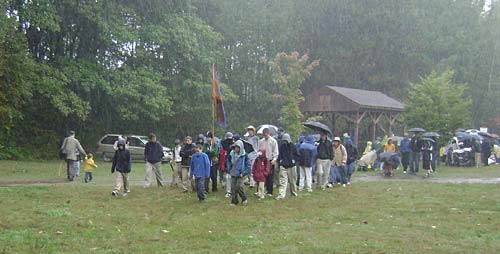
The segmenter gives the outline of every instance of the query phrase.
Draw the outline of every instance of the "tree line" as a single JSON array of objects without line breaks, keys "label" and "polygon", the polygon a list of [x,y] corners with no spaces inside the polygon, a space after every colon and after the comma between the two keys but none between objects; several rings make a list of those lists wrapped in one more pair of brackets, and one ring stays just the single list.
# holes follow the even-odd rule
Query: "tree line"
[{"label": "tree line", "polygon": [[[499,114],[500,100],[500,17],[497,0],[485,9],[486,1],[418,0],[399,1],[394,0],[360,1],[336,0],[303,1],[293,0],[110,0],[106,1],[66,0],[7,0],[0,3],[0,76],[0,157],[45,156],[46,151],[54,151],[66,131],[74,130],[87,147],[93,147],[99,137],[107,133],[132,133],[145,134],[155,130],[164,144],[184,135],[206,132],[210,126],[211,63],[216,63],[228,118],[228,130],[239,132],[248,124],[293,125],[283,115],[299,116],[290,98],[300,99],[300,95],[285,87],[299,87],[303,95],[324,84],[382,91],[402,101],[408,101],[412,90],[412,84],[433,73],[452,73],[451,84],[463,84],[464,99],[471,102],[465,115],[469,115],[465,127],[480,127]],[[287,85],[279,80],[275,67],[280,52],[296,52],[314,62],[314,69]]]}]

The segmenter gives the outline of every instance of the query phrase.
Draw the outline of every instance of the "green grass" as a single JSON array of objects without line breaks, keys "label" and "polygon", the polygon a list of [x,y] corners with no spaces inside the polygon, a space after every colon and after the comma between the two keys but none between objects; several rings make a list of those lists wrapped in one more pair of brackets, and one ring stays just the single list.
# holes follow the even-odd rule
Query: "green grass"
[{"label": "green grass", "polygon": [[[195,193],[182,193],[177,189],[144,189],[137,185],[144,175],[143,164],[135,164],[132,176],[135,181],[130,196],[114,198],[110,194],[112,187],[108,164],[101,163],[96,172],[96,183],[86,184],[80,182],[34,186],[20,186],[0,187],[0,253],[355,253],[497,253],[500,248],[500,186],[496,184],[433,184],[420,181],[412,182],[371,182],[355,184],[347,188],[337,188],[300,194],[299,198],[288,198],[281,202],[268,199],[259,202],[252,196],[247,207],[232,207],[222,193],[210,194],[205,204],[198,204]],[[7,172],[14,162],[0,161],[0,181],[34,180],[37,176],[47,180],[57,179],[57,162],[43,162],[17,163],[17,168],[23,170]],[[494,177],[499,167],[483,169]],[[454,177],[456,172],[449,168],[440,173]]]}]

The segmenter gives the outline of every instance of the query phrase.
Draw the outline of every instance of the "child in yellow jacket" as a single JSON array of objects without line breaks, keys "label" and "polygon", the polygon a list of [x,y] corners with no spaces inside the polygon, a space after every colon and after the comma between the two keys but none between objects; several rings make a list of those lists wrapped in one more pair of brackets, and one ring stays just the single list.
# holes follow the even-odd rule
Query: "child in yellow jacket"
[{"label": "child in yellow jacket", "polygon": [[97,166],[94,161],[93,158],[93,154],[90,152],[89,152],[85,160],[85,164],[84,168],[85,174],[85,183],[92,181],[92,173],[94,168],[97,168]]}]

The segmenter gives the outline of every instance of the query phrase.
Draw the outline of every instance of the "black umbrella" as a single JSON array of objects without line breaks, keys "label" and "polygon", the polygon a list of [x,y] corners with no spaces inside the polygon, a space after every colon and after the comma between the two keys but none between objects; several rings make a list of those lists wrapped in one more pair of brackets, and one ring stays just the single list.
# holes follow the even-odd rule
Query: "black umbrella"
[{"label": "black umbrella", "polygon": [[398,155],[398,153],[396,152],[384,152],[379,155],[380,160],[382,161],[386,161]]},{"label": "black umbrella", "polygon": [[491,138],[495,137],[492,135],[492,134],[484,132],[479,132],[478,134],[484,137]]},{"label": "black umbrella", "polygon": [[415,128],[412,128],[407,131],[412,132],[416,132],[414,133],[419,132],[426,132],[426,130],[422,128],[417,128],[419,127]]},{"label": "black umbrella", "polygon": [[422,135],[424,137],[440,137],[440,135],[438,133],[434,132],[427,132]]},{"label": "black umbrella", "polygon": [[423,141],[429,141],[435,143],[435,140],[434,140],[430,138],[425,137],[425,138],[420,139]]},{"label": "black umbrella", "polygon": [[309,121],[302,124],[304,125],[304,126],[316,131],[322,132],[326,132],[325,131],[333,135],[333,133],[328,126],[324,124],[319,122]]}]

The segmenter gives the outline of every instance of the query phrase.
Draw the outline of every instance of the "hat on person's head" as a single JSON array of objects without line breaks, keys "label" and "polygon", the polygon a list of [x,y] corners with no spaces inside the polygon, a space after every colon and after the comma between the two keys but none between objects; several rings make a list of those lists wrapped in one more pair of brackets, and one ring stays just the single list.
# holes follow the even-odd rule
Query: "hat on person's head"
[{"label": "hat on person's head", "polygon": [[341,141],[340,137],[334,137],[333,141],[336,141],[341,142]]},{"label": "hat on person's head", "polygon": [[233,139],[233,134],[231,132],[227,132],[225,135],[225,139]]},{"label": "hat on person's head", "polygon": [[305,136],[301,135],[300,137],[299,135],[298,141],[299,143],[303,143],[305,140]]},{"label": "hat on person's head", "polygon": [[206,137],[209,138],[213,138],[213,136],[212,132],[208,131],[206,134]]},{"label": "hat on person's head", "polygon": [[345,138],[350,138],[349,134],[348,133],[344,133],[343,136]]},{"label": "hat on person's head", "polygon": [[233,137],[234,140],[236,141],[240,140],[240,135],[238,134],[234,134]]},{"label": "hat on person's head", "polygon": [[284,132],[284,129],[282,127],[278,127],[277,132]]},{"label": "hat on person's head", "polygon": [[75,135],[75,131],[71,130],[70,132],[69,130],[69,135]]},{"label": "hat on person's head", "polygon": [[292,143],[292,141],[290,135],[287,133],[286,132],[283,136],[282,140],[285,141],[289,142],[287,143]]},{"label": "hat on person's head", "polygon": [[250,125],[245,129],[249,130],[253,130],[255,133],[256,130],[254,126]]}]

